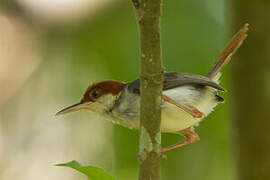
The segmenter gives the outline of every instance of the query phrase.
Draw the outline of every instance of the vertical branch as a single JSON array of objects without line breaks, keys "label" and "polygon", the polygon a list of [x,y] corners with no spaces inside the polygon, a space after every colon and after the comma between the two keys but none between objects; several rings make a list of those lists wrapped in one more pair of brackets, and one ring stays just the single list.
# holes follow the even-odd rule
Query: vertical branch
[{"label": "vertical branch", "polygon": [[160,161],[161,153],[160,155],[161,134],[160,130],[161,116],[161,97],[163,85],[163,73],[161,56],[160,33],[161,0],[132,0],[134,6],[140,33],[140,57],[141,61],[140,86],[141,93],[140,112],[140,137],[139,160],[140,161],[139,176],[139,180],[160,180]]},{"label": "vertical branch", "polygon": [[270,31],[270,16],[269,12],[270,6],[270,1],[251,1],[233,0],[232,2],[234,15],[233,17],[234,25],[238,26],[244,22],[249,22],[251,26],[251,30],[249,34],[249,38],[243,49],[237,53],[238,60],[237,58],[233,63],[232,76],[233,90],[232,90],[234,101],[232,110],[234,110],[233,117],[233,122],[235,130],[235,136],[234,136],[236,148],[237,171],[239,180],[263,180],[270,179],[270,174],[269,170],[270,164],[270,135],[269,131],[270,125],[270,85],[269,81],[270,73],[270,55],[269,50],[270,44],[270,40],[268,32]]}]

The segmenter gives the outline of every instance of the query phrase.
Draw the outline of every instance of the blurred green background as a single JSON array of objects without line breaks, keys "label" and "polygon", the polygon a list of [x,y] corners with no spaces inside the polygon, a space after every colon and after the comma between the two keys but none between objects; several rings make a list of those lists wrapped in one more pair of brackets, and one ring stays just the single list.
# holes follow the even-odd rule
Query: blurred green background
[{"label": "blurred green background", "polygon": [[[52,165],[76,159],[82,163],[102,167],[119,180],[132,179],[138,179],[138,163],[136,156],[138,149],[138,131],[130,130],[95,118],[91,112],[82,111],[59,117],[53,116],[57,111],[66,106],[78,102],[84,91],[91,83],[106,79],[114,79],[127,82],[139,77],[139,55],[138,30],[131,2],[118,0],[88,1],[78,1],[82,6],[72,4],[73,1],[66,1],[72,5],[68,6],[53,1],[47,6],[44,0],[25,0],[21,1],[0,1],[0,85],[1,89],[0,104],[0,179],[26,180],[35,179],[81,179],[85,178],[71,170],[56,167]],[[205,74],[229,39],[228,27],[229,9],[226,0],[208,0],[204,1],[192,0],[177,1],[169,0],[163,3],[162,35],[163,61],[166,71],[178,71]],[[196,129],[201,138],[200,142],[167,152],[168,158],[162,162],[162,179],[167,180],[175,179],[188,180],[224,180],[236,178],[231,146],[231,125],[228,120],[227,101],[217,107]],[[230,101],[230,83],[227,74],[227,67],[221,79],[221,85],[229,91],[220,95]],[[183,138],[176,135],[162,134],[162,146],[170,145]],[[242,27],[245,21],[237,26]]]}]

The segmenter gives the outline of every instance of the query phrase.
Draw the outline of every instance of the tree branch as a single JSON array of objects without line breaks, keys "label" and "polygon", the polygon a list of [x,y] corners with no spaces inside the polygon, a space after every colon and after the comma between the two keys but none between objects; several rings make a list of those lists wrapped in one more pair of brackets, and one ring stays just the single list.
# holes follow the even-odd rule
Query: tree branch
[{"label": "tree branch", "polygon": [[141,82],[140,90],[141,94],[140,111],[140,137],[139,160],[140,164],[139,173],[139,180],[160,180],[160,159],[161,155],[160,151],[161,137],[160,127],[161,119],[161,97],[163,85],[163,72],[161,56],[160,33],[161,0],[132,0],[135,9],[136,17],[138,22],[140,34],[140,51],[141,67],[140,84]]}]

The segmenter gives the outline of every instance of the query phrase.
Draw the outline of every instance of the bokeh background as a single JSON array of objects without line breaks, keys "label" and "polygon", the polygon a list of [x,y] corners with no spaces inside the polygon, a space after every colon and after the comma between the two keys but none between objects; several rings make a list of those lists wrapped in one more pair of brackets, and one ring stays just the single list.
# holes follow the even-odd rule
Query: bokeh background
[{"label": "bokeh background", "polygon": [[[106,79],[114,79],[127,82],[139,77],[139,47],[137,26],[131,2],[118,0],[2,0],[0,4],[0,179],[25,180],[56,180],[60,179],[73,180],[86,178],[70,169],[55,167],[54,164],[75,160],[85,165],[92,165],[101,167],[119,180],[138,179],[138,163],[136,157],[138,150],[138,132],[124,128],[96,118],[90,112],[82,111],[63,116],[55,117],[55,113],[62,108],[79,101],[84,91],[91,83]],[[262,59],[256,58],[270,50],[270,36],[266,33],[270,26],[269,10],[270,6],[268,1],[257,1],[258,4],[246,3],[242,6],[243,1],[207,0],[165,0],[163,6],[162,33],[163,61],[166,71],[178,71],[205,74],[232,34],[247,22],[251,23],[251,32],[257,35],[254,39],[253,44],[249,42],[240,49],[240,55],[249,50],[249,56],[257,59],[248,66],[255,69],[246,69],[237,56],[223,73],[221,85],[227,89],[228,93],[220,93],[227,101],[215,108],[215,112],[205,119],[195,131],[202,137],[200,142],[167,152],[168,159],[162,162],[162,179],[167,180],[177,179],[186,180],[236,180],[240,163],[236,162],[252,163],[235,157],[243,153],[238,150],[242,131],[238,132],[241,123],[248,124],[249,120],[238,121],[242,116],[234,116],[241,101],[249,107],[249,96],[256,97],[256,84],[259,83],[260,97],[263,101],[259,101],[264,111],[258,110],[258,114],[264,114],[263,120],[270,120],[269,111],[270,106],[269,53]],[[249,156],[258,156],[264,165],[260,170],[269,169],[269,137],[267,129],[270,125],[259,121],[259,117],[252,113],[253,108],[240,110],[255,119],[256,133],[251,128],[244,132],[249,135],[245,142],[253,148],[252,144],[261,131],[265,132],[263,145],[256,147],[263,149],[265,154],[258,155],[256,150],[246,154]],[[173,144],[183,138],[176,135],[162,134],[162,146]],[[233,76],[238,77],[237,81],[231,82],[234,77],[228,75],[231,66],[235,66]],[[259,67],[265,68],[254,78],[250,78]],[[254,90],[248,94],[247,84]],[[269,179],[267,174],[263,177],[258,179]],[[245,69],[239,73],[237,67]],[[257,34],[255,23],[260,29]],[[245,84],[241,84],[243,78],[246,79]],[[250,98],[255,102],[258,98]]]}]

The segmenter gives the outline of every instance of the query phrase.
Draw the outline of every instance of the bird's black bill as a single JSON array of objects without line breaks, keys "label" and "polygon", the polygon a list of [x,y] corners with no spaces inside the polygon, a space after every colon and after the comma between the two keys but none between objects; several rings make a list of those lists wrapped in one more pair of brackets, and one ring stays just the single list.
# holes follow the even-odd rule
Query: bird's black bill
[{"label": "bird's black bill", "polygon": [[80,109],[81,108],[79,108],[81,104],[82,106],[82,103],[77,103],[72,105],[68,107],[67,107],[56,113],[56,116],[59,115],[65,114],[71,112],[76,111]]}]

